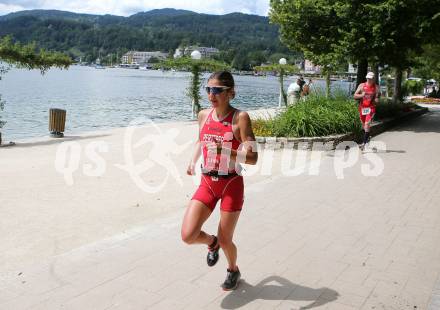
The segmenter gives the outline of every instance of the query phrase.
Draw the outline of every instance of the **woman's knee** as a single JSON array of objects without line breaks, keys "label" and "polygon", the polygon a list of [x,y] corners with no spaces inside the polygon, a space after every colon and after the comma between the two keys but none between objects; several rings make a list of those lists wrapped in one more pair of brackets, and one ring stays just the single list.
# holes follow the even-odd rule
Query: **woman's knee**
[{"label": "woman's knee", "polygon": [[193,229],[186,229],[182,228],[181,233],[181,238],[184,243],[189,244],[193,244],[195,241],[197,237],[200,232]]},{"label": "woman's knee", "polygon": [[226,237],[218,236],[218,242],[221,248],[226,248],[232,245],[233,243],[232,238]]}]

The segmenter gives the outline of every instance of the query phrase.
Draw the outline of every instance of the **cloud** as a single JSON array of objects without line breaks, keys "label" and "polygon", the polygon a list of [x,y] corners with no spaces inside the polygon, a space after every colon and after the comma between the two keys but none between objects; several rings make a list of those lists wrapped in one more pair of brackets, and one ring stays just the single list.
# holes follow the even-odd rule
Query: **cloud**
[{"label": "cloud", "polygon": [[142,11],[146,11],[154,9],[169,8],[183,9],[195,11],[200,13],[219,14],[224,14],[234,12],[238,12],[262,15],[267,15],[269,7],[269,0],[240,0],[236,1],[226,0],[189,0],[157,0],[155,1],[147,0],[71,0],[0,0],[0,14],[26,9],[53,9],[71,11],[80,13],[99,14],[130,15]]},{"label": "cloud", "polygon": [[23,7],[16,5],[10,4],[6,4],[0,3],[0,15],[3,15],[12,12],[23,10]]}]

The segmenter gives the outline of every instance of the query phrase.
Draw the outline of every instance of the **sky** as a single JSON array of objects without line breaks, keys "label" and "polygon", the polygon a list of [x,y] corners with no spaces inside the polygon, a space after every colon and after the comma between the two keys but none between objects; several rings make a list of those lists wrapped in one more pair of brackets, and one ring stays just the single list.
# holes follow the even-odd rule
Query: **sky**
[{"label": "sky", "polygon": [[0,15],[4,15],[9,13],[23,10],[38,9],[54,9],[79,13],[98,14],[109,14],[127,16],[140,12],[155,9],[168,8],[172,8],[189,10],[201,13],[216,14],[225,14],[233,12],[237,12],[267,16],[269,8],[269,0],[188,0],[190,1],[182,0],[0,0]]}]

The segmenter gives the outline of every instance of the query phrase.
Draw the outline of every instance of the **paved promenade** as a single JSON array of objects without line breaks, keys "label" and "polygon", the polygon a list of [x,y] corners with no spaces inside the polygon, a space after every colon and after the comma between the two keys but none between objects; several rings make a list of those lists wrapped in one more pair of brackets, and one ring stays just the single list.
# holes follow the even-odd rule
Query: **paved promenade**
[{"label": "paved promenade", "polygon": [[[0,273],[0,310],[91,309],[95,310],[138,309],[355,309],[440,309],[440,109],[433,108],[430,113],[372,139],[383,143],[387,148],[379,147],[377,153],[357,154],[358,162],[343,171],[343,180],[337,177],[334,163],[340,161],[342,155],[334,151],[319,153],[320,157],[307,158],[304,174],[286,176],[277,172],[270,176],[260,178],[247,187],[245,205],[236,230],[236,238],[242,281],[235,292],[223,292],[220,287],[226,275],[226,261],[222,252],[218,264],[210,269],[206,264],[206,246],[185,246],[180,239],[180,226],[184,208],[158,217],[106,239],[101,240],[34,262],[28,266]],[[219,216],[217,209],[204,228],[214,234]],[[369,169],[381,166],[373,159],[378,157],[383,164],[383,172],[377,176],[364,176]]]}]

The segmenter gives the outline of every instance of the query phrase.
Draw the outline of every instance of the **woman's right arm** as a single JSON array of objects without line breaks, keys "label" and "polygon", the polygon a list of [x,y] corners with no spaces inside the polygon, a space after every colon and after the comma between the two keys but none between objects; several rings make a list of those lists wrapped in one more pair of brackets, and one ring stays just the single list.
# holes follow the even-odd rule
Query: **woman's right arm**
[{"label": "woman's right arm", "polygon": [[193,154],[190,162],[187,169],[187,174],[190,175],[195,175],[195,165],[201,154],[200,143],[200,141],[196,141],[195,146],[194,144]]},{"label": "woman's right arm", "polygon": [[206,112],[207,111],[203,110],[199,112],[198,117],[199,130],[198,131],[197,139],[194,145],[193,152],[190,162],[187,169],[187,174],[190,175],[195,175],[195,166],[198,160],[201,155],[200,138],[200,131],[201,127],[205,120],[206,116]]}]

